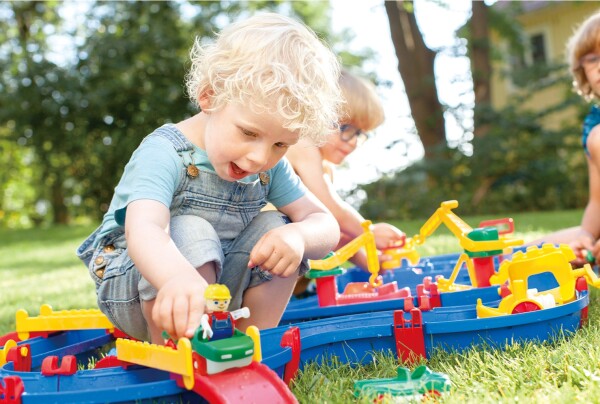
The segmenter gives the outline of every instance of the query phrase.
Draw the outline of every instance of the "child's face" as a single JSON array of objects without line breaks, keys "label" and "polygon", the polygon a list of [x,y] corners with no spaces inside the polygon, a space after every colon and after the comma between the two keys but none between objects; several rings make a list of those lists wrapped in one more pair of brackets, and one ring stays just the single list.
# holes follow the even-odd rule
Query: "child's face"
[{"label": "child's face", "polygon": [[338,165],[342,163],[346,157],[356,149],[356,147],[364,141],[360,139],[366,138],[366,134],[351,124],[340,124],[341,131],[337,133],[332,134],[325,145],[321,146],[321,152],[324,159],[334,164]]},{"label": "child's face", "polygon": [[600,96],[600,46],[591,53],[586,54],[581,58],[580,62],[583,68],[587,79],[591,87],[593,93]]},{"label": "child's face", "polygon": [[276,114],[262,113],[255,113],[249,107],[245,107],[238,104],[230,104],[219,110],[206,113],[204,130],[200,146],[206,150],[208,157],[216,172],[220,177],[228,181],[236,181],[248,176],[268,170],[275,166],[284,155],[289,147],[298,142],[298,134],[287,129],[283,128],[283,118]]}]

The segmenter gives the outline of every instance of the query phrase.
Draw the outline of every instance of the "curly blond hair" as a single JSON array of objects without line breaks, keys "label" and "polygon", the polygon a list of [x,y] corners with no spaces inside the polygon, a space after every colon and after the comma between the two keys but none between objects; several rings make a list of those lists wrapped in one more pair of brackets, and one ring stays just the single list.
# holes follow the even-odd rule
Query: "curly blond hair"
[{"label": "curly blond hair", "polygon": [[190,53],[191,67],[186,77],[187,96],[197,105],[200,96],[207,93],[211,98],[211,111],[219,109],[230,103],[240,103],[249,107],[256,112],[278,113],[284,119],[284,127],[299,134],[300,138],[305,137],[320,145],[334,127],[339,113],[341,97],[338,81],[340,69],[338,60],[310,28],[290,18],[274,13],[257,14],[241,22],[234,23],[223,29],[212,44],[203,44],[198,37]]},{"label": "curly blond hair", "polygon": [[340,76],[339,82],[343,97],[345,102],[342,106],[342,113],[339,120],[344,123],[349,123],[365,131],[370,131],[378,127],[384,122],[385,116],[383,106],[374,86],[371,82],[344,69],[343,69]]},{"label": "curly blond hair", "polygon": [[580,62],[581,58],[586,54],[594,52],[600,45],[600,13],[596,13],[585,20],[577,29],[568,41],[566,53],[570,71],[574,79],[573,83],[574,87],[578,93],[587,100],[590,101],[599,95],[594,93],[585,73],[584,69]]}]

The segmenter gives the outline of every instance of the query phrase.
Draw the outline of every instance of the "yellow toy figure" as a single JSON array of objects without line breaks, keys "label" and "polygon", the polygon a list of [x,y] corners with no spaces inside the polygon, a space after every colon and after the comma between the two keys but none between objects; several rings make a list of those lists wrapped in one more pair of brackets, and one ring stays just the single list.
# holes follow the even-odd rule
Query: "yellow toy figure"
[{"label": "yellow toy figure", "polygon": [[232,337],[235,329],[235,320],[242,318],[249,318],[250,312],[247,306],[231,312],[227,311],[231,300],[231,295],[227,286],[220,284],[211,284],[206,288],[204,296],[206,301],[205,309],[206,313],[201,317],[201,324],[203,328],[203,338],[215,340]]}]

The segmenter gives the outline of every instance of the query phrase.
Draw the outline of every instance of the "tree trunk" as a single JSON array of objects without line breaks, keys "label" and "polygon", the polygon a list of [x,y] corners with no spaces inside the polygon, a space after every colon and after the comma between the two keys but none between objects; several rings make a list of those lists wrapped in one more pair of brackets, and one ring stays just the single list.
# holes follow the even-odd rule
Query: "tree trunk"
[{"label": "tree trunk", "polygon": [[482,1],[472,1],[472,16],[469,23],[471,32],[470,47],[470,55],[473,84],[475,98],[474,119],[474,137],[482,137],[489,131],[489,124],[485,124],[482,120],[482,111],[491,106],[490,80],[492,71],[489,52],[490,48],[489,41],[489,27],[488,6]]},{"label": "tree trunk", "polygon": [[398,61],[398,68],[405,87],[413,119],[425,151],[425,159],[433,157],[433,147],[445,144],[446,139],[445,124],[443,113],[443,109],[438,97],[434,72],[434,62],[436,53],[426,46],[417,25],[412,1],[384,1],[389,21],[391,35]]},{"label": "tree trunk", "polygon": [[65,199],[62,181],[55,181],[51,186],[51,203],[53,214],[53,224],[68,224],[70,219],[69,215],[68,208],[65,203]]}]

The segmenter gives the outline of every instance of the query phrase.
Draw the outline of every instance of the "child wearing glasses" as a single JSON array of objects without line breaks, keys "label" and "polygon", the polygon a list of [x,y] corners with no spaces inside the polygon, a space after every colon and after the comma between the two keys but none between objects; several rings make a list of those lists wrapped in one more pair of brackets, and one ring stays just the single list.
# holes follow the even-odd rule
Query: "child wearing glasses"
[{"label": "child wearing glasses", "polygon": [[[291,296],[297,277],[307,270],[307,259],[320,259],[335,247],[339,239],[339,228],[334,218],[314,195],[304,187],[283,155],[298,141],[319,142],[330,130],[338,115],[341,96],[338,84],[339,65],[334,54],[302,23],[268,12],[231,25],[222,30],[214,43],[206,44],[198,39],[191,52],[191,67],[186,80],[188,95],[201,111],[189,119],[160,127],[144,139],[127,164],[101,226],[77,250],[95,282],[99,307],[118,328],[135,338],[161,343],[163,329],[175,338],[192,337],[206,310],[204,292],[209,284],[219,283],[227,286],[231,293],[230,309],[249,307],[252,319],[239,319],[237,326],[244,331],[251,323],[262,329],[276,326]],[[280,211],[260,212],[268,201]]]},{"label": "child wearing glasses", "polygon": [[[365,220],[358,211],[340,197],[333,187],[334,173],[335,166],[341,164],[345,158],[366,140],[369,132],[381,125],[384,120],[384,111],[380,100],[372,83],[343,69],[339,82],[345,102],[342,106],[342,113],[339,118],[339,131],[329,136],[326,143],[317,147],[302,141],[290,148],[287,157],[295,170],[304,183],[334,215],[342,232],[338,249],[364,232],[360,224]],[[375,223],[372,228],[378,249],[383,249],[404,240],[404,233],[389,223]],[[366,270],[367,264],[365,251],[361,250],[350,260],[356,265]]]},{"label": "child wearing glasses", "polygon": [[600,13],[596,13],[584,21],[569,40],[567,46],[567,54],[569,69],[574,79],[573,83],[576,90],[586,101],[591,102],[591,108],[583,123],[582,138],[582,144],[587,160],[589,180],[589,199],[582,218],[581,225],[556,232],[532,243],[548,242],[553,243],[568,243],[573,249],[577,257],[575,264],[580,265],[586,262],[600,262],[600,113],[600,109],[596,103],[600,95]]}]

